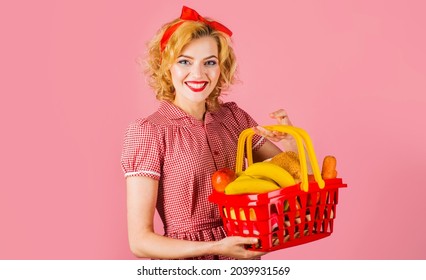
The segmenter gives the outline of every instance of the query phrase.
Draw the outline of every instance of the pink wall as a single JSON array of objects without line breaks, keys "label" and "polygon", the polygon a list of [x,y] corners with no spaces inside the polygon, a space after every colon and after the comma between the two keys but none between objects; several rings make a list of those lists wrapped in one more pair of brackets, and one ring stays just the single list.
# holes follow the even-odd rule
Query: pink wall
[{"label": "pink wall", "polygon": [[240,2],[227,0],[201,1],[79,1],[17,1],[1,5],[0,26],[2,38],[0,57],[1,126],[0,229],[0,259],[132,259],[127,242],[124,180],[119,161],[124,130],[130,121],[154,111],[157,104],[139,72],[134,59],[144,51],[145,43],[164,22],[179,15],[182,3],[194,8],[203,15],[212,16],[226,24],[236,34],[233,38],[239,61],[241,83],[235,86],[225,100],[235,100],[262,124],[270,124],[267,113],[279,108],[286,108],[295,125],[305,128],[312,137],[318,158],[334,153],[338,160],[338,170],[350,188],[341,191],[334,232],[331,237],[306,245],[270,253],[265,259],[426,259],[424,169],[426,133],[421,129],[425,118],[426,70],[425,3],[420,1],[263,1],[264,7],[245,0],[243,12]]}]

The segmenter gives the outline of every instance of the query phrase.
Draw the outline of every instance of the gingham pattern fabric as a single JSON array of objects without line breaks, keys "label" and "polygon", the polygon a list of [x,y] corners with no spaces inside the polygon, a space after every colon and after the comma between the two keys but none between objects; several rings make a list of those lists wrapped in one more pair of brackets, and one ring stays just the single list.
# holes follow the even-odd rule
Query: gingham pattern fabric
[{"label": "gingham pattern fabric", "polygon": [[[212,191],[211,176],[216,170],[225,167],[234,169],[238,138],[241,130],[258,125],[250,116],[233,102],[224,103],[218,111],[206,113],[204,121],[199,121],[167,101],[161,101],[158,111],[147,117],[139,119],[129,125],[126,131],[121,160],[122,167],[126,177],[131,176],[145,176],[159,180],[157,207],[158,212],[164,224],[165,236],[181,239],[199,241],[207,241],[220,240],[226,236],[218,209],[216,205],[207,200]],[[255,135],[252,140],[255,151],[266,141],[262,137]],[[200,259],[206,259],[223,258],[217,256],[205,256]]]}]

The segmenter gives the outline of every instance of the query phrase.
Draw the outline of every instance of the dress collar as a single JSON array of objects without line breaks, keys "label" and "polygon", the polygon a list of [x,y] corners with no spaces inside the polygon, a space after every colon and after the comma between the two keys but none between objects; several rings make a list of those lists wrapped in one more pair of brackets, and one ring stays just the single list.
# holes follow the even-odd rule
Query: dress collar
[{"label": "dress collar", "polygon": [[207,111],[206,110],[205,116],[203,121],[198,120],[181,109],[169,101],[163,100],[160,104],[159,109],[159,113],[167,117],[168,119],[173,120],[178,120],[189,121],[194,124],[207,124],[213,121],[214,117],[214,113]]}]

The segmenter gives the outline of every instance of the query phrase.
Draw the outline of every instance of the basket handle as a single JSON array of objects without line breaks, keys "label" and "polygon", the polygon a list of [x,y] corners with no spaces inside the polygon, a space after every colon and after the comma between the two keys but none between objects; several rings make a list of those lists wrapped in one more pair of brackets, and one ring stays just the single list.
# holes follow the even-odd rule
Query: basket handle
[{"label": "basket handle", "polygon": [[[296,141],[301,169],[302,176],[301,189],[308,193],[309,185],[306,156],[304,147],[306,146],[307,153],[311,162],[315,180],[320,188],[324,188],[325,183],[321,175],[320,170],[310,137],[307,132],[300,128],[286,125],[268,125],[270,126],[262,126],[269,130],[273,130],[278,131],[292,135]],[[255,134],[254,130],[251,128],[243,130],[239,136],[237,149],[236,162],[236,166],[235,170],[237,173],[242,171],[244,158],[244,147],[246,147],[247,163],[249,165],[253,164],[252,145],[252,139]]]}]

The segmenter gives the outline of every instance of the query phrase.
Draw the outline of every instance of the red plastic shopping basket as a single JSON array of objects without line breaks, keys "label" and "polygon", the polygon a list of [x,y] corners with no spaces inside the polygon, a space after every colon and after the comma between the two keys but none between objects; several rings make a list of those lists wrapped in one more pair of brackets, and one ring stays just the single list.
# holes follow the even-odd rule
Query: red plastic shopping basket
[{"label": "red plastic shopping basket", "polygon": [[[338,194],[339,188],[346,187],[341,178],[322,180],[313,148],[308,134],[299,128],[287,126],[265,126],[265,128],[276,130],[291,134],[297,142],[302,174],[302,182],[295,185],[267,193],[257,194],[248,194],[228,195],[213,190],[208,200],[218,205],[223,222],[225,230],[229,236],[247,236],[259,238],[259,243],[247,247],[252,250],[267,252],[311,242],[329,236],[333,231],[333,225],[336,214],[336,208],[338,201]],[[236,172],[241,172],[244,159],[244,148],[246,148],[247,164],[252,164],[252,138],[255,132],[251,129],[247,129],[240,134],[237,152]],[[306,162],[305,147],[308,153],[316,181],[309,182]]]}]

